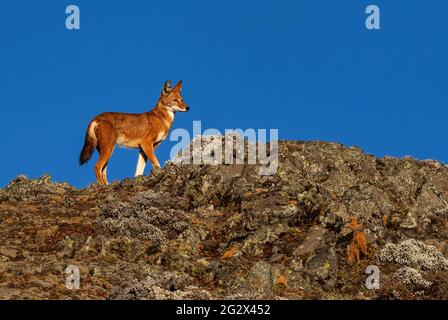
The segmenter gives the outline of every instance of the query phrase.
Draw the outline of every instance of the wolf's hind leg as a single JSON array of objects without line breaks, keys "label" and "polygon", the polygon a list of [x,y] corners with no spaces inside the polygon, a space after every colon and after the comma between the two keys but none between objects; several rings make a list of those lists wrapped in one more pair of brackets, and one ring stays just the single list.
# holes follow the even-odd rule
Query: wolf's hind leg
[{"label": "wolf's hind leg", "polygon": [[99,183],[104,185],[108,185],[107,176],[107,166],[109,159],[113,153],[114,145],[108,145],[110,146],[102,147],[100,150],[100,156],[98,161],[95,166],[95,172]]},{"label": "wolf's hind leg", "polygon": [[108,185],[107,176],[107,165],[115,147],[116,135],[113,128],[110,124],[105,122],[100,124],[97,131],[98,144],[97,148],[99,153],[99,158],[95,166],[95,172],[99,183],[104,185]]},{"label": "wolf's hind leg", "polygon": [[105,185],[109,185],[107,177],[107,172],[108,162],[107,162],[104,167],[102,171],[102,180]]}]

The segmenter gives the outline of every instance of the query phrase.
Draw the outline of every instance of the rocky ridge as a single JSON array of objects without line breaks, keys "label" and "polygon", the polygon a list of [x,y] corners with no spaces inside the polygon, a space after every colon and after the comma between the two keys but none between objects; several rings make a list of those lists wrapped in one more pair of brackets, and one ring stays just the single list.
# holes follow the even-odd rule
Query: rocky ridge
[{"label": "rocky ridge", "polygon": [[[280,141],[277,175],[261,177],[258,173],[259,165],[184,165],[170,161],[163,169],[154,169],[149,176],[115,182],[106,188],[95,184],[80,190],[65,183],[53,183],[48,175],[35,180],[20,176],[0,191],[0,299],[448,299],[448,167],[437,161],[418,161],[411,158],[378,158],[364,153],[358,148],[323,142]],[[69,264],[80,268],[81,286],[79,290],[67,290],[65,269]],[[381,287],[375,291],[366,287],[366,267],[376,265],[380,270]]]}]

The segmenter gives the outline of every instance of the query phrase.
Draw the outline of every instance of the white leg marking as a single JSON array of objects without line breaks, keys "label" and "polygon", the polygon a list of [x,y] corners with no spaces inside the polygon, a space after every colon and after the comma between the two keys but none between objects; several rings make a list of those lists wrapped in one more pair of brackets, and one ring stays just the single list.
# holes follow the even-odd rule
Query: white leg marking
[{"label": "white leg marking", "polygon": [[102,172],[102,175],[105,181],[106,185],[110,185],[109,184],[107,180],[107,168],[108,166],[107,163]]},{"label": "white leg marking", "polygon": [[143,175],[145,167],[146,167],[146,161],[141,152],[139,154],[137,166],[136,170],[135,177]]}]

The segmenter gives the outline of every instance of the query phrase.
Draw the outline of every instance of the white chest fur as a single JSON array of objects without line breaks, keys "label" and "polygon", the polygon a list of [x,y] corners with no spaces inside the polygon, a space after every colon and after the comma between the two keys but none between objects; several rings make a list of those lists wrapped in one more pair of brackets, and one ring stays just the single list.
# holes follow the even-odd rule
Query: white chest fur
[{"label": "white chest fur", "polygon": [[167,134],[166,132],[161,131],[158,135],[156,141],[156,143],[163,141],[166,138]]},{"label": "white chest fur", "polygon": [[171,120],[172,122],[174,118],[174,112],[169,110],[168,109],[168,114]]}]

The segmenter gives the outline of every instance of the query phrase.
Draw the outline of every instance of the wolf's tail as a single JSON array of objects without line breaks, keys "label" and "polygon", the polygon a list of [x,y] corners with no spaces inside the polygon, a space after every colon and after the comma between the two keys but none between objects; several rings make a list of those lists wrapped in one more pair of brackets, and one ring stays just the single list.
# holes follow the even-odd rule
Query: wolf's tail
[{"label": "wolf's tail", "polygon": [[95,134],[94,129],[96,124],[95,123],[91,123],[88,128],[86,133],[84,146],[80,154],[79,162],[81,166],[90,160],[90,158],[91,158],[97,143]]}]

